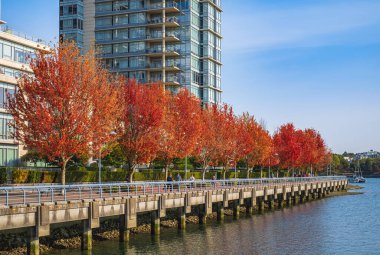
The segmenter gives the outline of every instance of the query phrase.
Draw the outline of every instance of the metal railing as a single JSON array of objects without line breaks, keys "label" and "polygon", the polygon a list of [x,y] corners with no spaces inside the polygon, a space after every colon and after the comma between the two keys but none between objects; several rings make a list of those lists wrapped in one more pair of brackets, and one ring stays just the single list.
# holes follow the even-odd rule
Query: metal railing
[{"label": "metal railing", "polygon": [[229,188],[238,187],[255,187],[259,189],[266,187],[283,186],[287,186],[326,181],[346,180],[346,177],[334,176],[326,176],[324,177],[306,177],[284,178],[239,179],[219,180],[190,181],[170,182],[138,182],[128,183],[124,182],[93,184],[50,185],[24,186],[0,187],[0,205],[10,206],[11,205],[24,205],[36,203],[67,201],[81,200],[84,199],[109,198],[127,196],[133,196],[165,193],[178,192],[197,191]]}]

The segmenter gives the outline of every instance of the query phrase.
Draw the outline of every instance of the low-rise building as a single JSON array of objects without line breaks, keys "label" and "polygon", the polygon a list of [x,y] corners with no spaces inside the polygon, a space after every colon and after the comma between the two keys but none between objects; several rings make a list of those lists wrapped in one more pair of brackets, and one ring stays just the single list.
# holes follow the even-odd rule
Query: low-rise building
[{"label": "low-rise building", "polygon": [[33,58],[36,50],[44,50],[48,51],[50,49],[39,39],[35,39],[14,31],[5,26],[5,21],[0,21],[0,102],[0,166],[13,166],[18,164],[19,159],[25,152],[19,142],[12,138],[12,130],[8,124],[12,121],[12,117],[6,110],[7,99],[8,95],[12,96],[17,89],[17,80],[23,73],[32,74],[32,71],[28,64],[31,58]]}]

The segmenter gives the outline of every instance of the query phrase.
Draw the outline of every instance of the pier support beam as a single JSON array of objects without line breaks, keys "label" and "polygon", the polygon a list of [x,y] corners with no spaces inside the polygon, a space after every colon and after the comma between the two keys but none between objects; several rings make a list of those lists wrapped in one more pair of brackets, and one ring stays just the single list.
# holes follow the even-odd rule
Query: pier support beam
[{"label": "pier support beam", "polygon": [[159,235],[160,233],[160,219],[158,211],[155,211],[151,212],[151,234],[154,235]]},{"label": "pier support beam", "polygon": [[274,200],[272,196],[268,196],[268,208],[269,210],[273,210],[274,208]]},{"label": "pier support beam", "polygon": [[38,230],[34,227],[28,231],[27,249],[27,254],[30,255],[39,255],[39,239],[37,231]]},{"label": "pier support beam", "polygon": [[292,205],[292,197],[290,193],[288,193],[287,196],[286,202],[286,206],[288,206],[288,207]]},{"label": "pier support beam", "polygon": [[260,199],[258,196],[257,200],[257,204],[258,210],[260,213],[264,212],[265,202],[264,204],[264,200],[261,196]]},{"label": "pier support beam", "polygon": [[283,208],[284,198],[284,196],[287,196],[283,194],[280,195],[278,195],[277,204],[277,208],[279,209]]},{"label": "pier support beam", "polygon": [[93,249],[92,248],[92,231],[90,223],[88,220],[83,220],[82,223],[82,230],[81,243],[81,247],[82,251],[89,250]]},{"label": "pier support beam", "polygon": [[240,215],[240,208],[239,201],[237,200],[235,200],[233,204],[233,218],[235,219],[239,219]]},{"label": "pier support beam", "polygon": [[204,205],[200,205],[198,208],[198,214],[199,220],[199,224],[204,225],[202,224],[206,224],[207,219],[206,215],[207,216],[205,212],[205,207]]},{"label": "pier support beam", "polygon": [[177,217],[178,223],[178,228],[180,229],[184,229],[182,230],[186,229],[186,213],[185,208],[181,207],[179,208],[178,209],[178,213]]},{"label": "pier support beam", "polygon": [[305,195],[306,194],[302,193],[301,194],[299,197],[300,203],[304,203],[305,201]]},{"label": "pier support beam", "polygon": [[318,191],[318,199],[321,199],[322,197],[322,189],[321,187]]},{"label": "pier support beam", "polygon": [[251,201],[246,201],[245,205],[246,209],[246,214],[248,215],[252,215],[253,213],[253,207],[251,203],[253,202]]},{"label": "pier support beam", "polygon": [[217,208],[217,221],[219,222],[223,222],[224,220],[225,215],[224,214],[224,208],[222,203],[218,203]]},{"label": "pier support beam", "polygon": [[120,215],[119,218],[119,241],[122,242],[128,242],[130,238],[130,231],[127,227],[125,220],[125,215]]}]

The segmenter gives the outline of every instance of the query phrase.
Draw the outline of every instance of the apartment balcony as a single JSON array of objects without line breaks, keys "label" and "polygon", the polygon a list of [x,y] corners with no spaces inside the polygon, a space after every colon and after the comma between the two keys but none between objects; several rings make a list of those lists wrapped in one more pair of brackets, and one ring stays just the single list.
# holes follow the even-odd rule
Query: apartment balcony
[{"label": "apartment balcony", "polygon": [[161,76],[155,76],[157,77],[153,77],[147,82],[150,83],[162,83],[166,86],[178,86],[180,85],[179,78],[176,76],[166,76],[166,79],[163,83],[163,80]]},{"label": "apartment balcony", "polygon": [[167,71],[176,72],[180,72],[181,70],[179,64],[175,63],[170,63],[172,64],[167,63],[167,65],[165,67],[161,64],[163,63],[151,63],[146,65],[146,69],[152,72],[159,71],[163,71],[163,70]]},{"label": "apartment balcony", "polygon": [[179,13],[181,12],[176,2],[167,2],[164,8],[163,3],[152,4],[147,8],[146,12],[150,14],[158,14],[162,13],[163,10],[165,10],[166,14],[175,13]]},{"label": "apartment balcony", "polygon": [[164,25],[168,28],[173,28],[180,27],[180,25],[178,19],[175,17],[166,17],[165,19],[161,18],[157,18],[149,20],[148,19],[147,27],[152,28],[158,28],[163,26]]},{"label": "apartment balcony", "polygon": [[97,56],[105,59],[110,58],[130,57],[138,56],[142,56],[146,55],[146,51],[144,50],[139,50],[141,51],[131,52],[122,52],[116,53],[118,52],[110,53],[99,53]]},{"label": "apartment balcony", "polygon": [[164,40],[166,42],[179,42],[182,40],[175,35],[170,33],[167,33],[164,38],[163,38],[162,34],[155,34],[147,35],[131,38],[123,37],[125,38],[106,38],[96,39],[96,43],[97,45],[110,44],[116,43],[131,42],[138,42],[145,41],[151,43],[160,43]]},{"label": "apartment balcony", "polygon": [[145,27],[147,23],[148,22],[141,22],[139,23],[118,24],[114,24],[100,25],[95,26],[95,31],[109,30],[114,29],[132,28],[133,27]]},{"label": "apartment balcony", "polygon": [[167,57],[176,57],[180,56],[180,54],[179,52],[174,50],[170,50],[162,51],[162,49],[152,49],[152,48],[147,50],[146,56],[153,58],[156,57],[162,57],[164,54]]},{"label": "apartment balcony", "polygon": [[182,40],[175,35],[176,34],[166,33],[164,38],[161,32],[160,34],[152,34],[147,36],[146,41],[149,42],[154,43],[158,42],[162,42],[162,40],[165,40],[165,42],[179,42]]},{"label": "apartment balcony", "polygon": [[166,79],[164,83],[165,86],[178,86],[180,85],[179,78],[177,76],[173,76],[171,77],[166,77]]},{"label": "apartment balcony", "polygon": [[[161,14],[164,9],[167,14],[172,14],[181,13],[181,10],[179,8],[178,3],[174,2],[167,2],[164,8],[162,3],[153,4],[142,7],[136,8],[131,9],[127,4],[116,7],[112,9],[109,9],[99,10],[95,13],[95,17],[114,15],[141,12],[145,12],[149,14]],[[107,0],[96,0],[96,3],[101,2],[110,2]]]}]

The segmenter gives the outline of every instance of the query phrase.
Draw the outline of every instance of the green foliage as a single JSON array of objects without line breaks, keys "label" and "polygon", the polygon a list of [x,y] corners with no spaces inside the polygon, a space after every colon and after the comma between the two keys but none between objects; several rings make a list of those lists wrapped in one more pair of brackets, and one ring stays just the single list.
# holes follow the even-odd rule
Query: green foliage
[{"label": "green foliage", "polygon": [[7,182],[7,169],[5,168],[0,168],[0,184],[3,184]]},{"label": "green foliage", "polygon": [[111,166],[120,167],[124,164],[126,160],[121,147],[119,146],[121,145],[117,145],[115,146],[114,146],[109,154],[102,159],[102,164],[105,166]]}]

